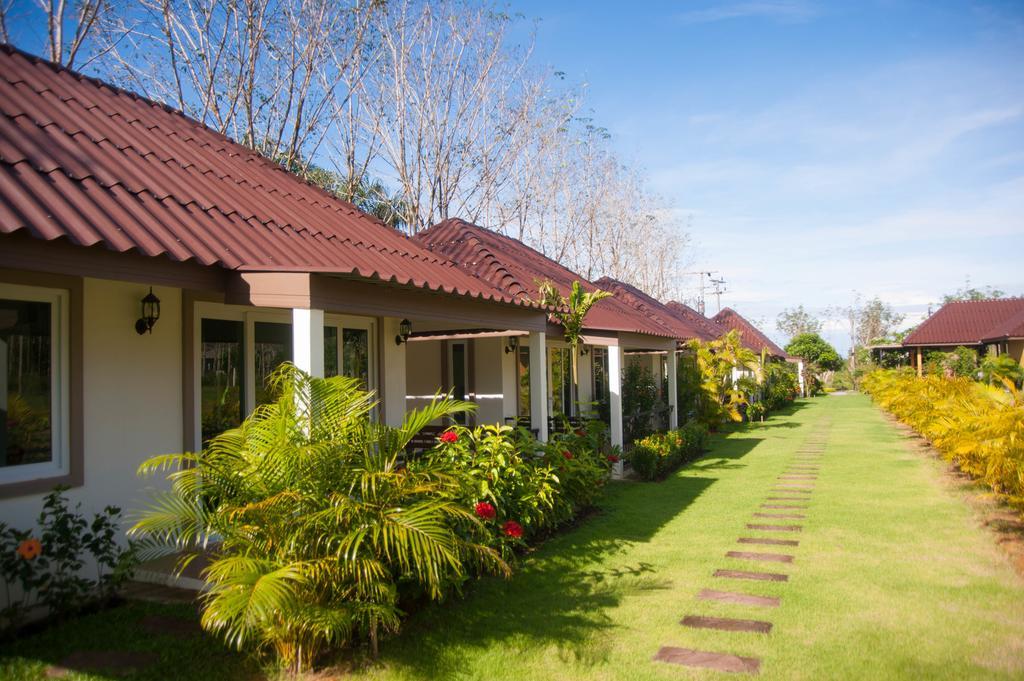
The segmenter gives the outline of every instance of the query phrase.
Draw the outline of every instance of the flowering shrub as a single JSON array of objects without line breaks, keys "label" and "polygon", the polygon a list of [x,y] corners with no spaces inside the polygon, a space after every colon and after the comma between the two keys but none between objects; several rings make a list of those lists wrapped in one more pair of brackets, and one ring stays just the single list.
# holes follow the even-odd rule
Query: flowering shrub
[{"label": "flowering shrub", "polygon": [[[439,438],[439,444],[424,455],[423,460],[435,465],[439,464],[460,482],[460,502],[473,508],[477,517],[494,522],[485,524],[483,536],[476,534],[476,540],[499,551],[503,557],[510,558],[516,546],[573,519],[580,511],[594,504],[613,464],[593,443],[604,440],[600,429],[591,426],[553,436],[547,444],[538,443],[527,431],[496,425],[450,429],[451,438]],[[480,533],[480,528],[466,526],[465,531]],[[412,461],[409,468],[415,470],[419,462]]]},{"label": "flowering shrub", "polygon": [[[135,561],[134,546],[122,547],[115,541],[120,519],[121,509],[109,506],[89,520],[68,507],[63,488],[57,488],[45,497],[42,511],[37,519],[37,532],[14,529],[0,522],[0,575],[5,583],[5,602],[0,614],[0,633],[20,627],[32,606],[41,605],[58,617],[75,612],[91,603],[111,597],[121,583],[130,577]],[[95,579],[84,576],[87,557],[95,563]]]},{"label": "flowering shrub", "polygon": [[703,449],[707,436],[707,427],[702,423],[690,420],[679,429],[651,435],[635,442],[627,455],[627,459],[638,477],[643,480],[651,480],[662,479],[670,472],[686,461],[694,459]]}]

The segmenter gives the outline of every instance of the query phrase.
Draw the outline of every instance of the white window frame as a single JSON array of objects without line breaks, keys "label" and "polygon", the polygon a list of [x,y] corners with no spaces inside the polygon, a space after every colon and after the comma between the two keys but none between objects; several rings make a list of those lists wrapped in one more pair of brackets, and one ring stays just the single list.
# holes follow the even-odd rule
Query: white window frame
[{"label": "white window frame", "polygon": [[[196,301],[193,310],[193,341],[194,355],[193,378],[194,412],[192,416],[194,425],[195,441],[191,444],[196,452],[202,447],[202,385],[202,352],[202,322],[204,318],[243,322],[244,392],[242,396],[244,417],[250,415],[255,407],[255,322],[283,323],[292,326],[291,309],[256,308],[203,301]],[[376,319],[356,316],[324,313],[324,326],[333,326],[339,329],[338,339],[339,369],[343,369],[342,328],[368,330],[369,376],[369,390],[376,392],[378,388],[377,365]]]},{"label": "white window frame", "polygon": [[70,469],[70,319],[70,294],[69,290],[0,283],[0,298],[20,301],[49,303],[51,312],[51,409],[50,418],[51,440],[51,458],[49,462],[0,467],[0,484],[16,483],[69,475]]}]

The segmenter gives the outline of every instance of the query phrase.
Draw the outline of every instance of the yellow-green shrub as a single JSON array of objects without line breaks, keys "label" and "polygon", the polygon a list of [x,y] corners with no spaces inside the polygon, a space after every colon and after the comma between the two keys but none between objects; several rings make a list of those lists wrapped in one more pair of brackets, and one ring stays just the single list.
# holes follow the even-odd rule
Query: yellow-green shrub
[{"label": "yellow-green shrub", "polygon": [[980,479],[1018,508],[1024,508],[1024,397],[1009,380],[999,387],[988,386],[966,378],[948,378],[937,376],[918,377],[908,370],[875,371],[863,379],[862,387],[881,406],[928,439],[942,455],[970,475]]}]

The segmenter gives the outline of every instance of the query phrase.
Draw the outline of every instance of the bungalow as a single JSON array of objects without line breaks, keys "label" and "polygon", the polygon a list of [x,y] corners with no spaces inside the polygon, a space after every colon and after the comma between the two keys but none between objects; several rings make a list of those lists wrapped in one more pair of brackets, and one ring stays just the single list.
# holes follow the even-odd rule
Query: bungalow
[{"label": "bungalow", "polygon": [[[592,403],[608,419],[612,444],[623,445],[621,374],[625,352],[659,353],[666,358],[669,401],[668,427],[675,427],[677,422],[675,392],[675,334],[664,326],[613,296],[597,302],[585,319],[577,382],[573,384],[571,350],[563,339],[563,329],[550,320],[544,337],[527,346],[508,337],[504,348],[471,329],[450,330],[459,340],[448,340],[439,336],[431,342],[412,343],[409,367],[415,367],[408,377],[410,391],[431,394],[440,381],[455,374],[431,358],[440,356],[454,362],[453,343],[466,343],[466,349],[458,356],[473,356],[476,367],[501,366],[505,419],[526,422],[544,438],[550,426],[546,415],[560,414],[571,419],[582,415]],[[456,262],[462,270],[489,283],[516,301],[537,300],[541,282],[550,281],[566,296],[573,282],[578,280],[587,291],[598,287],[520,241],[459,219],[449,219],[416,235],[412,240],[430,252]],[[545,417],[541,422],[532,417],[542,411]],[[542,385],[542,396],[535,390]]]},{"label": "bungalow", "polygon": [[947,303],[923,322],[903,340],[902,346],[911,351],[913,361],[919,375],[923,375],[925,351],[934,350],[949,351],[958,346],[968,347],[976,350],[981,354],[1007,354],[1019,363],[1024,364],[1024,298],[1013,298],[986,300],[956,301]]},{"label": "bungalow", "polygon": [[[89,513],[110,504],[133,509],[145,498],[134,470],[151,454],[197,450],[210,435],[237,424],[267,397],[263,380],[273,367],[285,359],[316,375],[343,374],[358,377],[379,396],[378,419],[397,425],[407,406],[407,357],[418,357],[413,340],[421,329],[462,328],[514,334],[541,357],[549,327],[547,311],[516,291],[506,290],[432,252],[242,146],[165,106],[5,46],[0,49],[0,412],[0,519],[19,528],[33,525],[41,495],[59,484],[70,486],[69,498]],[[532,356],[524,385],[531,394],[544,394],[543,373]],[[532,398],[522,410],[536,422],[545,422],[546,405]]]}]

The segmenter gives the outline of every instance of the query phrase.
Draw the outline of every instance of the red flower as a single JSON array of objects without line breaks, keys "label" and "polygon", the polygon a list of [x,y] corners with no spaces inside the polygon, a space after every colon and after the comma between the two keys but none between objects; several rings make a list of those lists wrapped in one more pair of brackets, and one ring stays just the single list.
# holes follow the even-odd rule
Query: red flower
[{"label": "red flower", "polygon": [[620,461],[620,457],[616,455],[612,454],[607,456],[607,460],[612,463],[617,463]]},{"label": "red flower", "polygon": [[42,544],[37,538],[31,538],[21,541],[16,550],[17,554],[24,560],[32,560],[39,556],[42,552]]},{"label": "red flower", "polygon": [[513,520],[507,520],[503,526],[503,531],[506,536],[516,538],[522,537],[523,529],[520,524]]},{"label": "red flower", "polygon": [[440,441],[447,444],[452,444],[458,441],[458,434],[455,432],[450,430],[443,433],[440,437]]},{"label": "red flower", "polygon": [[487,520],[494,519],[496,514],[496,510],[494,506],[487,502],[480,502],[475,505],[475,512],[478,517]]},{"label": "red flower", "polygon": [[567,450],[563,450],[562,454],[565,459],[569,460],[573,459],[573,454]]}]

